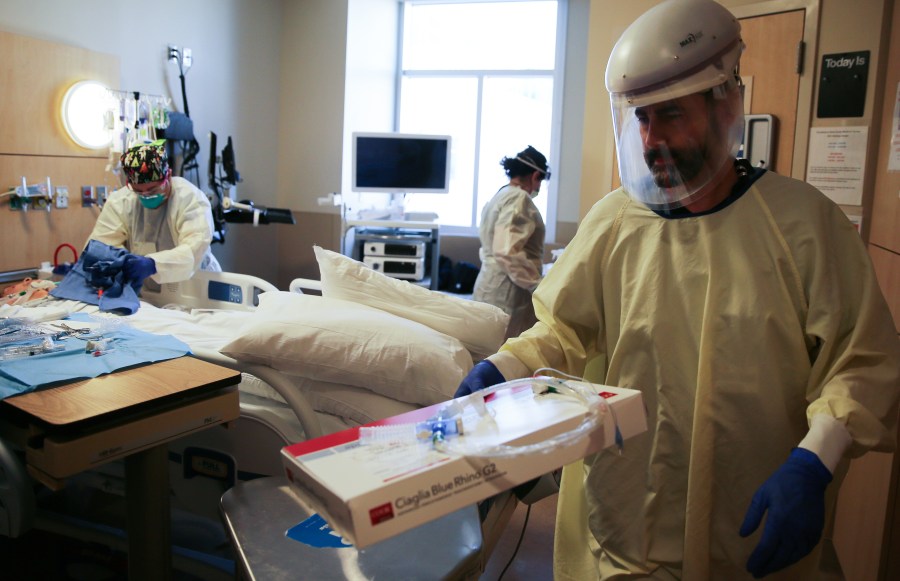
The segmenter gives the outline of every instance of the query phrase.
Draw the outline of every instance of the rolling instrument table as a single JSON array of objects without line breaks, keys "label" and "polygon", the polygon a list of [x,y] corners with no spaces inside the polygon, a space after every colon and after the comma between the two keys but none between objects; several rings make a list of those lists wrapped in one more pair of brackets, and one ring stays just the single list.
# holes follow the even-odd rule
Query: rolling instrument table
[{"label": "rolling instrument table", "polygon": [[27,470],[32,477],[54,490],[62,488],[66,478],[113,460],[125,459],[129,579],[169,579],[172,573],[167,443],[188,434],[237,419],[240,413],[237,386],[241,373],[188,356],[184,356],[7,398],[0,403],[0,436],[25,450]]}]

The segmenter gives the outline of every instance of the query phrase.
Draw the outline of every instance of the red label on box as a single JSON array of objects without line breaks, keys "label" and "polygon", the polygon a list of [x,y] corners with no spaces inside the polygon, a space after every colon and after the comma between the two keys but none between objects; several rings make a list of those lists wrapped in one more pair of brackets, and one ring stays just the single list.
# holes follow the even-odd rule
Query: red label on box
[{"label": "red label on box", "polygon": [[391,503],[386,503],[384,504],[369,510],[370,521],[373,526],[394,518],[393,509]]},{"label": "red label on box", "polygon": [[605,391],[598,393],[599,396],[605,398],[603,399],[608,399],[616,396],[617,394],[606,391]]}]

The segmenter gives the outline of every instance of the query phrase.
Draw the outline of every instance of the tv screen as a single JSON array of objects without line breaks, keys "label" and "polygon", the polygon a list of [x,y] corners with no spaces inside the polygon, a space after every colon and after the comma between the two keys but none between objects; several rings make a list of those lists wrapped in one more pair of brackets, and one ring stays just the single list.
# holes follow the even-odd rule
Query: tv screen
[{"label": "tv screen", "polygon": [[426,193],[449,193],[450,153],[450,135],[421,135],[394,133],[353,133],[353,175],[352,192]]}]

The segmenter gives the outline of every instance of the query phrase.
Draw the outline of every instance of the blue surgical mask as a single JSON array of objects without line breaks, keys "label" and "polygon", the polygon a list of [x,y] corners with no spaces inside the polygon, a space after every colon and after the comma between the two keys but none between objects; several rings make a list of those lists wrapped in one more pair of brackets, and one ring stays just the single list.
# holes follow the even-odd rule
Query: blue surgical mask
[{"label": "blue surgical mask", "polygon": [[155,209],[162,205],[166,198],[165,194],[161,193],[155,195],[149,196],[138,196],[140,202],[145,208],[150,209]]}]

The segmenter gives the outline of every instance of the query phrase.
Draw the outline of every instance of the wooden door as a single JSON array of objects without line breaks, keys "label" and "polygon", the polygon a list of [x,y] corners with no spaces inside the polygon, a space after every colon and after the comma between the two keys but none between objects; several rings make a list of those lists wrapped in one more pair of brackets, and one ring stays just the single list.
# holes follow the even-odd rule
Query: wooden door
[{"label": "wooden door", "polygon": [[797,114],[800,77],[798,70],[799,47],[803,39],[804,25],[804,9],[786,12],[750,17],[740,19],[746,49],[741,59],[740,74],[745,80],[745,112],[753,114],[772,114],[775,120],[772,160],[766,168],[784,175],[791,175]]}]

